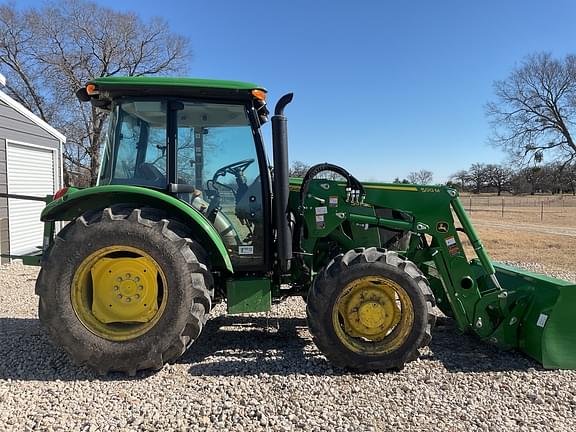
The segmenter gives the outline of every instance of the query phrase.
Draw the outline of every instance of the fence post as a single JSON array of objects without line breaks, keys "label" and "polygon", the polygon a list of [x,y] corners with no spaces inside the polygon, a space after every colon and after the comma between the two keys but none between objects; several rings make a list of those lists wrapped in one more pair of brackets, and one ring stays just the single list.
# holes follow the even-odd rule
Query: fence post
[{"label": "fence post", "polygon": [[502,198],[501,214],[502,218],[504,218],[504,198]]},{"label": "fence post", "polygon": [[543,221],[544,207],[544,201],[541,201],[541,221]]},{"label": "fence post", "polygon": [[470,196],[469,199],[469,212],[471,215],[472,211],[472,196]]}]

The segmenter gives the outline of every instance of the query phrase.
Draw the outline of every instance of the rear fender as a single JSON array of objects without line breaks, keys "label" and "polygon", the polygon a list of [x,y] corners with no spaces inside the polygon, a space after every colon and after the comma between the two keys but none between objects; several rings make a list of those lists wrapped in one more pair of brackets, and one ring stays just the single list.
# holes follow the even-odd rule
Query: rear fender
[{"label": "rear fender", "polygon": [[137,186],[119,185],[106,185],[82,189],[70,188],[68,192],[58,199],[49,203],[41,214],[41,221],[46,222],[65,220],[73,220],[87,211],[107,207],[114,204],[123,204],[144,205],[161,209],[174,216],[192,228],[196,237],[210,254],[212,258],[212,264],[214,268],[224,268],[233,273],[231,260],[224,244],[219,234],[210,222],[197,210],[178,199],[163,192]]}]

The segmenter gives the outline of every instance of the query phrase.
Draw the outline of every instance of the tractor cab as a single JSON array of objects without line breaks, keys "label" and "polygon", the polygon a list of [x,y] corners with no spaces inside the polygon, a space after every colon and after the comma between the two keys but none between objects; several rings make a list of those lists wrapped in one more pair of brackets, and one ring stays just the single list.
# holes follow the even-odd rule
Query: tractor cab
[{"label": "tractor cab", "polygon": [[[268,266],[266,261],[268,240],[266,226],[270,218],[270,203],[263,197],[269,197],[270,180],[259,127],[267,118],[265,91],[252,84],[183,79],[179,80],[180,90],[177,97],[160,85],[175,79],[159,78],[130,79],[129,84],[123,78],[101,78],[91,82],[79,96],[90,100],[95,105],[110,112],[108,132],[106,136],[98,185],[132,185],[155,189],[173,195],[198,211],[214,226],[220,235],[235,268],[242,270],[259,270]],[[141,80],[150,85],[153,80],[156,85],[143,92],[141,88]]]}]

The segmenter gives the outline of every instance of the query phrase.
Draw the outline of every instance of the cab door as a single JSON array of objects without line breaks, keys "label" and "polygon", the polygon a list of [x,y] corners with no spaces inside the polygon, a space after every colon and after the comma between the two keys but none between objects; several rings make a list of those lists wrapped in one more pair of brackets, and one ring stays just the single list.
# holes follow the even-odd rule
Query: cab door
[{"label": "cab door", "polygon": [[203,213],[219,232],[228,250],[235,269],[242,270],[260,270],[264,268],[266,247],[265,230],[265,205],[263,201],[263,183],[261,179],[262,168],[260,164],[254,130],[250,120],[247,105],[239,104],[187,101],[183,101],[174,112],[176,117],[176,179],[179,184],[193,185],[193,191],[179,196],[192,206]]}]

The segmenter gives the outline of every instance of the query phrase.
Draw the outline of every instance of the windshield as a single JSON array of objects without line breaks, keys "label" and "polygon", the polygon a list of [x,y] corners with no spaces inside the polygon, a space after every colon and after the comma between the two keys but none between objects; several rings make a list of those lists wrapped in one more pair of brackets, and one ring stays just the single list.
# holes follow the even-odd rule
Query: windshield
[{"label": "windshield", "polygon": [[[255,158],[254,140],[251,125],[244,105],[197,102],[184,102],[175,111],[176,131],[176,183],[193,185],[201,191],[222,166],[250,157]],[[125,184],[164,188],[168,185],[168,137],[167,130],[168,118],[167,101],[127,101],[116,104],[111,114],[110,123],[102,159],[102,167],[99,178],[99,184]],[[244,174],[253,179],[258,175],[258,163],[245,170]],[[234,178],[224,179],[234,184]]]}]

